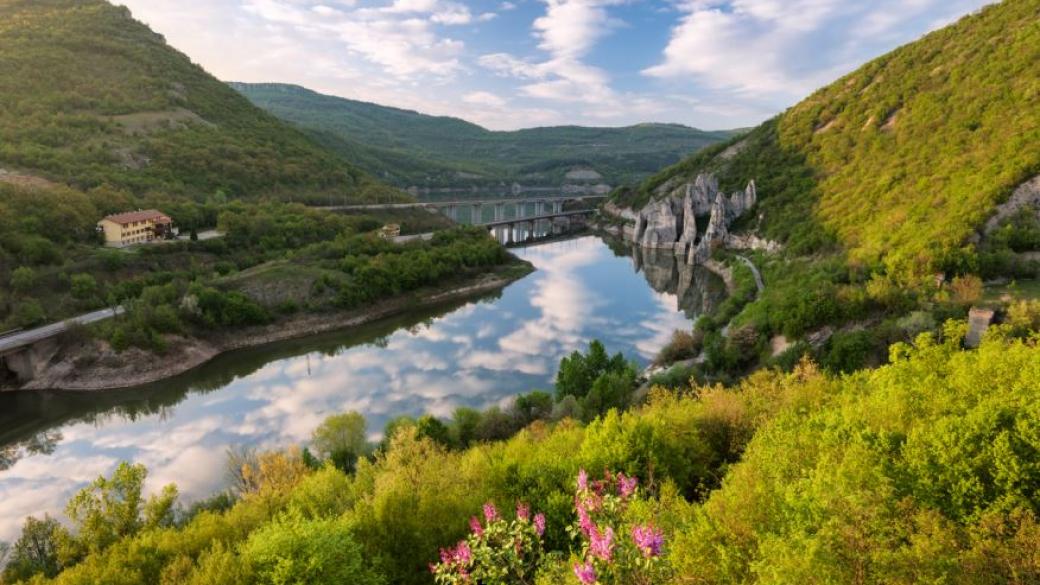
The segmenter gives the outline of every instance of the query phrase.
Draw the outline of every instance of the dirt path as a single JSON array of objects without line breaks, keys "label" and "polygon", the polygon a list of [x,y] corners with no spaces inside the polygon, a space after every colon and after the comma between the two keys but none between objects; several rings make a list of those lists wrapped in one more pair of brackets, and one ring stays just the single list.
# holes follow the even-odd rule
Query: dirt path
[{"label": "dirt path", "polygon": [[738,255],[737,258],[743,262],[752,272],[755,280],[759,296],[766,289],[760,272],[751,260],[744,256]]}]

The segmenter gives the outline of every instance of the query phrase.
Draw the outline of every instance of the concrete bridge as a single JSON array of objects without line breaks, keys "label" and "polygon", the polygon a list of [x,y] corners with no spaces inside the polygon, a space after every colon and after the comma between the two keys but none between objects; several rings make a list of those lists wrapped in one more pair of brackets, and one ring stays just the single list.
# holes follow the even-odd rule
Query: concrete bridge
[{"label": "concrete bridge", "polygon": [[[607,195],[576,195],[572,196],[539,197],[533,196],[507,198],[503,197],[478,199],[434,200],[411,203],[352,205],[320,207],[329,211],[354,211],[423,208],[435,210],[457,222],[461,222],[464,210],[469,212],[470,223],[477,225],[487,225],[494,223],[523,218],[528,219],[550,215],[558,216],[563,212],[564,202],[606,199]],[[484,220],[485,210],[491,210],[490,220]]]},{"label": "concrete bridge", "polygon": [[93,312],[56,323],[25,331],[21,331],[0,337],[0,382],[5,376],[13,376],[20,383],[30,382],[55,354],[58,348],[56,338],[75,326],[87,325],[111,318],[124,312],[123,306]]}]

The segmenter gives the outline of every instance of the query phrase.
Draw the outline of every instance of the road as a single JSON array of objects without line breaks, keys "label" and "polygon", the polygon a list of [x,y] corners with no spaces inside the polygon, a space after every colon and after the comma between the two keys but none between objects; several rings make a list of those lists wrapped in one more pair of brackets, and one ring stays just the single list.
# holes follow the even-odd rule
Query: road
[{"label": "road", "polygon": [[69,324],[88,325],[110,318],[123,313],[124,309],[120,306],[113,309],[106,309],[74,317],[62,322],[55,323],[34,329],[14,334],[0,339],[0,355],[8,352],[64,333],[68,328]]},{"label": "road", "polygon": [[752,272],[757,286],[758,292],[760,295],[765,289],[764,282],[758,269],[751,260],[743,256],[738,255],[737,258],[747,265]]},{"label": "road", "polygon": [[440,207],[450,206],[508,204],[544,202],[553,201],[580,201],[590,199],[605,199],[608,195],[576,195],[572,196],[534,196],[515,198],[478,199],[464,200],[448,200],[442,201],[430,200],[411,203],[395,203],[323,206],[316,207],[316,209],[331,211],[376,210],[385,210],[419,208]]},{"label": "road", "polygon": [[394,243],[401,244],[413,241],[420,240],[427,241],[432,240],[434,235],[433,231],[428,233],[417,234],[411,235],[405,235],[397,236],[393,238]]}]

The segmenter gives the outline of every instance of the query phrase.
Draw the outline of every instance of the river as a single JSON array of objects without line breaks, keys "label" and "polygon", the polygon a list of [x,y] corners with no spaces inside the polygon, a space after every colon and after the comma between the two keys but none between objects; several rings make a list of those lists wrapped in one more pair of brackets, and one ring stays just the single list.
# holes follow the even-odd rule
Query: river
[{"label": "river", "polygon": [[79,489],[123,460],[144,463],[150,471],[146,491],[153,491],[167,483],[177,483],[184,502],[206,496],[223,488],[225,449],[236,444],[270,448],[305,442],[314,428],[329,414],[354,410],[366,415],[373,440],[394,416],[430,413],[447,419],[458,405],[480,408],[507,403],[514,395],[534,389],[550,389],[560,358],[600,338],[611,353],[619,351],[645,366],[676,329],[688,328],[705,303],[717,303],[725,293],[721,281],[706,271],[677,266],[671,254],[649,255],[591,236],[513,249],[514,253],[532,263],[538,270],[493,295],[400,316],[361,328],[230,353],[178,378],[131,390],[90,393],[30,392],[0,394],[0,541],[16,538],[25,515],[49,513],[60,517],[65,502]]}]

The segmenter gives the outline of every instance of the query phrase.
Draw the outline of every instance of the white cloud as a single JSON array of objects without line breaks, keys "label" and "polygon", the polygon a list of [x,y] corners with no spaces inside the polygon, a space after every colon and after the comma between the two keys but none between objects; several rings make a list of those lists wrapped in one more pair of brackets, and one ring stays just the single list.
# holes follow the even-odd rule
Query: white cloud
[{"label": "white cloud", "polygon": [[648,76],[702,84],[708,90],[723,90],[726,94],[715,96],[718,103],[735,100],[740,106],[764,102],[787,105],[855,68],[862,62],[915,38],[938,23],[986,4],[989,0],[880,0],[869,2],[849,2],[845,0],[691,0],[681,5],[685,15],[673,29],[661,62],[643,71]]},{"label": "white cloud", "polygon": [[478,61],[481,65],[497,74],[535,81],[519,88],[524,95],[541,100],[578,103],[607,107],[618,104],[619,98],[610,85],[610,77],[604,70],[585,64],[584,59],[593,47],[619,23],[608,15],[607,7],[620,3],[620,0],[545,0],[546,12],[532,23],[532,31],[538,42],[538,47],[549,54],[549,59],[538,62],[521,59],[507,53],[492,53],[483,55]]},{"label": "white cloud", "polygon": [[463,101],[467,103],[495,107],[502,107],[506,105],[506,100],[492,93],[483,91],[479,91],[466,94],[463,97]]}]

